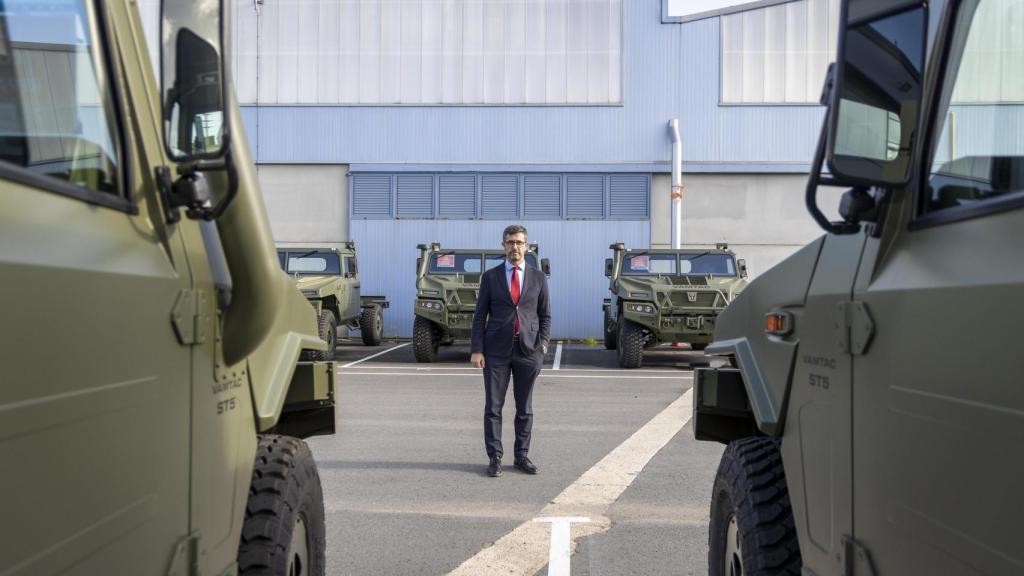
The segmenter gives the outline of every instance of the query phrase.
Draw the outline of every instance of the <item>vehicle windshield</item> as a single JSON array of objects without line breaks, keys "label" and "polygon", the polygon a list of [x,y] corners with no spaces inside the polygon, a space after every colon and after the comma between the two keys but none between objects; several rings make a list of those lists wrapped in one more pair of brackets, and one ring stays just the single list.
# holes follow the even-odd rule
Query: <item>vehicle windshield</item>
[{"label": "vehicle windshield", "polygon": [[676,275],[678,261],[677,263],[678,256],[674,254],[629,254],[623,260],[621,275]]},{"label": "vehicle windshield", "polygon": [[727,254],[696,253],[694,254],[629,254],[623,260],[621,274],[628,276],[681,275],[720,276],[736,276],[736,268],[732,256]]},{"label": "vehicle windshield", "polygon": [[340,257],[332,252],[306,252],[297,252],[279,253],[279,259],[283,270],[289,274],[330,275],[341,275]]},{"label": "vehicle windshield", "polygon": [[680,275],[687,275],[736,276],[736,268],[732,256],[725,254],[680,254]]},{"label": "vehicle windshield", "polygon": [[[503,264],[505,260],[504,254],[469,253],[439,253],[431,255],[429,274],[481,274],[481,262],[483,262],[485,271]],[[529,252],[526,256],[526,264],[539,270],[539,265],[535,254]]]}]

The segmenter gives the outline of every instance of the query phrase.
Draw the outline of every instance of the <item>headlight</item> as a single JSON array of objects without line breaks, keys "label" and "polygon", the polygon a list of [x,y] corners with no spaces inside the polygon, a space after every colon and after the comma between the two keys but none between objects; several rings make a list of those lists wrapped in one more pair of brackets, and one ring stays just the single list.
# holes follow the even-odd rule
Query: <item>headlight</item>
[{"label": "headlight", "polygon": [[428,301],[418,301],[418,307],[426,309],[436,310],[440,310],[444,307],[440,302]]}]

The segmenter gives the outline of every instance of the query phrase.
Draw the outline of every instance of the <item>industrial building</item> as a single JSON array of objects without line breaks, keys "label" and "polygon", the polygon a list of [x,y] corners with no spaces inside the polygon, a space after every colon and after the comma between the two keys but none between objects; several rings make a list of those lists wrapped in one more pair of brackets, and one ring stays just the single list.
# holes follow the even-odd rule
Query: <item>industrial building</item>
[{"label": "industrial building", "polygon": [[[411,335],[417,244],[436,241],[450,247],[497,247],[506,224],[522,223],[550,262],[555,338],[601,337],[601,300],[608,295],[602,266],[613,241],[640,248],[669,246],[672,140],[670,121],[677,118],[682,156],[682,241],[687,247],[728,243],[756,276],[819,234],[802,206],[806,176],[824,113],[818,102],[825,73],[835,51],[838,0],[684,2],[677,0],[240,0],[234,3],[234,79],[277,242],[282,245],[333,245],[351,239],[357,241],[364,293],[384,294],[392,301],[384,329],[389,336]],[[153,3],[143,2],[144,13],[154,14]],[[693,4],[719,8],[695,12]],[[823,207],[837,204],[825,194]],[[149,20],[152,43],[157,23]]]}]

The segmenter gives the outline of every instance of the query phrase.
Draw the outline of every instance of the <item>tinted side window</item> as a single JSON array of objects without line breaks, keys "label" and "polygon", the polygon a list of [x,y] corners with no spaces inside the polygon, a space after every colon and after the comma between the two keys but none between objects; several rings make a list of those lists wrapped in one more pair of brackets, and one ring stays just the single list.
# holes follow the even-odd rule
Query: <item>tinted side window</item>
[{"label": "tinted side window", "polygon": [[924,209],[929,212],[981,205],[994,198],[1024,193],[1024,127],[1024,45],[1021,41],[1021,31],[1024,27],[1024,0],[982,0],[972,12],[969,1],[960,10],[959,31],[954,38],[942,93],[943,103],[937,118],[942,130],[940,139],[936,142]]},{"label": "tinted side window", "polygon": [[70,0],[46,3],[42,6],[31,0],[6,0],[0,4],[0,160],[79,187],[112,194],[118,194],[118,159],[115,146],[112,101],[107,86],[103,62],[97,59],[96,39],[91,30],[88,9],[83,0]]}]

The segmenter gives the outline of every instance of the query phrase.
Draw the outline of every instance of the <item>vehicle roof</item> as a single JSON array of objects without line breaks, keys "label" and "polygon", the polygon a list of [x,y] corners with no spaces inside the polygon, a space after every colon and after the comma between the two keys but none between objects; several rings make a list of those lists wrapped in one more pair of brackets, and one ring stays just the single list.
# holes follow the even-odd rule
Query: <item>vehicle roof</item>
[{"label": "vehicle roof", "polygon": [[291,246],[287,247],[277,247],[277,252],[335,252],[333,253],[351,252],[351,249],[344,249],[333,247],[312,247]]},{"label": "vehicle roof", "polygon": [[734,255],[733,250],[716,248],[683,248],[679,249],[661,248],[653,248],[649,249],[643,248],[636,248],[632,249],[628,248],[624,251],[627,253],[662,254],[701,254],[705,253]]}]

